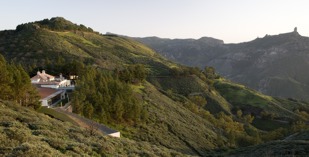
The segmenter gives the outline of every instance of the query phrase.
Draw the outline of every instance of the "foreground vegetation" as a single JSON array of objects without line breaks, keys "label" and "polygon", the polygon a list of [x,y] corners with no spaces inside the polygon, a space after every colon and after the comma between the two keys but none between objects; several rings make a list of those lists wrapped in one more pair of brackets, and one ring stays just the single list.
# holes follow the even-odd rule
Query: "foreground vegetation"
[{"label": "foreground vegetation", "polygon": [[4,57],[0,54],[0,99],[14,101],[22,106],[25,106],[37,109],[38,108],[40,107],[39,97],[37,92],[36,90],[31,84],[29,76],[20,64],[8,63],[6,61]]},{"label": "foreground vegetation", "polygon": [[36,112],[33,110],[22,107],[14,103],[0,100],[0,156],[185,156],[178,152],[159,146],[152,145],[146,142],[137,142],[124,138],[121,139],[104,136],[100,134],[91,134],[86,130],[75,126],[67,122],[65,123]]},{"label": "foreground vegetation", "polygon": [[[73,99],[73,108],[75,113],[80,114],[88,118],[96,119],[98,121],[102,123],[119,123],[124,122],[131,123],[136,122],[141,120],[142,116],[146,114],[140,101],[133,95],[133,91],[129,85],[127,80],[136,80],[134,76],[130,79],[131,72],[127,72],[124,74],[129,76],[122,76],[122,73],[119,74],[120,79],[119,79],[113,74],[88,66],[82,69],[83,73],[80,78],[77,82],[77,87],[74,92]],[[121,81],[120,78],[125,78],[125,82]]]}]

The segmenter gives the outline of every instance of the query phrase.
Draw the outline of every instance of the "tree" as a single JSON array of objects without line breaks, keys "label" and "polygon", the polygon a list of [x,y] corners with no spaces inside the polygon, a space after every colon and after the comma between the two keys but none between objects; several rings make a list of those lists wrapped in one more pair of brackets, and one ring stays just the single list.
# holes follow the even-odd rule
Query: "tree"
[{"label": "tree", "polygon": [[206,99],[204,97],[197,95],[192,95],[194,96],[189,96],[189,99],[194,103],[200,107],[198,108],[200,108],[204,107],[207,103]]},{"label": "tree", "polygon": [[[79,77],[75,91],[73,93],[73,112],[77,113],[90,118],[95,117],[97,121],[104,122],[116,122],[120,123],[127,122],[135,122],[141,120],[142,113],[146,114],[137,98],[134,97],[132,89],[129,85],[130,81],[126,82],[120,78],[125,76],[119,73],[119,80],[117,75],[112,75],[109,73],[95,68],[90,66],[86,66],[82,71],[84,71]],[[135,74],[128,69],[121,71],[127,74]]]},{"label": "tree", "polygon": [[74,98],[72,102],[73,106],[73,112],[77,114],[79,114],[83,113],[83,107],[78,97],[76,96],[78,95],[76,91],[74,94]]},{"label": "tree", "polygon": [[147,75],[147,72],[145,67],[143,66],[145,65],[138,64],[136,65],[131,65],[127,67],[122,70],[115,69],[114,72],[117,77],[121,80],[127,83],[139,83],[146,79]]},{"label": "tree", "polygon": [[10,64],[7,63],[2,55],[0,55],[0,99],[13,101],[17,102],[21,105],[23,106],[32,107],[36,109],[39,108],[40,103],[39,102],[39,97],[37,92],[35,88],[31,84],[29,75],[27,74],[21,65],[16,65],[12,63]]},{"label": "tree", "polygon": [[237,117],[241,119],[243,114],[241,110],[240,109],[236,111],[238,112],[236,113]]},{"label": "tree", "polygon": [[98,131],[99,127],[97,123],[93,121],[90,121],[90,123],[88,123],[88,126],[86,130],[88,131],[90,136],[92,136],[96,135],[96,134]]},{"label": "tree", "polygon": [[204,72],[205,76],[209,79],[215,79],[216,77],[215,69],[212,67],[210,67],[206,66],[204,70]]},{"label": "tree", "polygon": [[141,82],[141,80],[142,82],[145,78],[146,80],[147,72],[145,68],[144,65],[138,64],[136,65],[134,65],[134,76],[137,80]]},{"label": "tree", "polygon": [[87,101],[84,103],[84,108],[83,113],[84,111],[83,115],[88,118],[92,118],[94,110],[93,106],[92,105],[92,104]]},{"label": "tree", "polygon": [[7,68],[7,64],[6,61],[2,55],[0,53],[0,99],[8,100],[9,98],[10,96],[11,98],[12,92],[10,86],[10,85],[13,81],[10,73]]},{"label": "tree", "polygon": [[123,104],[123,102],[119,96],[117,95],[116,95],[113,101],[113,109],[112,111],[114,119],[118,121],[122,121],[122,117],[125,111]]},{"label": "tree", "polygon": [[178,68],[174,67],[170,69],[170,71],[171,75],[176,77],[180,76],[181,73]]},{"label": "tree", "polygon": [[40,97],[37,90],[36,91],[35,87],[31,86],[28,90],[28,96],[26,100],[27,100],[26,105],[26,107],[33,107],[35,109],[39,109],[41,106],[41,102],[39,101]]},{"label": "tree", "polygon": [[251,124],[253,122],[254,118],[255,117],[250,114],[248,114],[243,117],[244,121]]}]

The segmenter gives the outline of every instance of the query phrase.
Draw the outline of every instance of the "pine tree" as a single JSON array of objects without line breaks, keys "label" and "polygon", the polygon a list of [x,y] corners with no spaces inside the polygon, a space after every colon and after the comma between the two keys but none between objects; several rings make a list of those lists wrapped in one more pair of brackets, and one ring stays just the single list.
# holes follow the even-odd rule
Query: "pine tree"
[{"label": "pine tree", "polygon": [[93,106],[92,105],[92,104],[87,101],[85,102],[84,103],[83,115],[88,118],[92,118],[94,110]]},{"label": "pine tree", "polygon": [[28,75],[25,71],[21,65],[9,64],[5,61],[4,57],[0,55],[0,99],[8,100],[17,102],[18,103],[23,106],[31,107],[36,109],[40,107],[39,97],[38,93],[31,83]]},{"label": "pine tree", "polygon": [[8,70],[7,68],[7,64],[3,56],[1,54],[0,57],[0,99],[8,100],[11,96],[12,98],[12,91],[10,87],[10,85],[13,81],[11,75]]}]

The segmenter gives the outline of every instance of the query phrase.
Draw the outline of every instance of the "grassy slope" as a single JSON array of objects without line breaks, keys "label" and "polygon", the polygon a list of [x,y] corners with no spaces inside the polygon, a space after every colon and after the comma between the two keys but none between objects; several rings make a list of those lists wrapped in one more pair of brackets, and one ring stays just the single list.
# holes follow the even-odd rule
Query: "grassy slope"
[{"label": "grassy slope", "polygon": [[[243,114],[254,114],[255,118],[252,124],[255,127],[261,130],[267,131],[271,131],[280,128],[287,128],[291,127],[291,123],[292,123],[298,120],[308,121],[308,117],[306,114],[305,116],[299,112],[295,112],[295,109],[302,109],[307,111],[309,106],[307,102],[292,99],[288,99],[276,98],[264,95],[254,90],[248,88],[242,85],[236,84],[223,79],[216,80],[215,87],[219,92],[234,108],[243,110]],[[274,115],[274,119],[264,118],[262,114],[263,111]]]},{"label": "grassy slope", "polygon": [[309,153],[309,142],[307,141],[297,140],[294,140],[290,141],[275,141],[263,144],[257,146],[253,146],[244,148],[238,149],[227,154],[224,154],[224,156],[242,157],[246,157],[248,156],[252,157],[271,156],[307,156]]},{"label": "grassy slope", "polygon": [[308,156],[309,152],[309,131],[304,131],[300,133],[297,133],[283,140],[274,141],[255,146],[252,146],[238,149],[231,151],[228,153],[224,154],[224,156],[250,156],[254,157],[269,156]]},{"label": "grassy slope", "polygon": [[214,125],[185,108],[181,102],[175,102],[170,98],[160,92],[152,85],[148,83],[145,83],[144,96],[146,100],[146,104],[145,105],[149,113],[149,117],[145,124],[140,126],[140,133],[136,134],[133,134],[133,139],[138,139],[148,141],[156,144],[165,146],[169,148],[190,154],[204,155],[210,150],[217,147],[215,139],[216,135],[214,130]]},{"label": "grassy slope", "polygon": [[88,131],[75,126],[70,123],[65,123],[51,118],[47,116],[26,108],[18,106],[13,103],[0,101],[0,156],[59,156],[77,156],[81,155],[86,156],[137,156],[177,156],[175,155],[185,156],[181,153],[159,146],[152,145],[146,142],[137,142],[124,138],[119,139],[103,136],[99,134],[94,135],[90,135]]},{"label": "grassy slope", "polygon": [[205,108],[213,113],[217,113],[221,111],[223,111],[226,113],[231,113],[230,110],[230,106],[228,102],[215,90],[210,88],[209,85],[197,77],[193,76],[180,76],[178,77],[155,77],[149,78],[150,83],[151,82],[159,88],[166,91],[170,90],[174,93],[179,94],[183,96],[187,96],[191,94],[200,94],[206,97],[206,98],[208,102]]},{"label": "grassy slope", "polygon": [[105,36],[93,33],[77,31],[73,32],[62,32],[52,31],[45,29],[40,29],[38,30],[27,30],[18,32],[10,31],[0,32],[0,50],[8,60],[15,60],[18,62],[28,65],[30,64],[44,66],[48,61],[53,62],[57,61],[57,57],[59,56],[63,57],[66,61],[77,59],[79,60],[90,61],[99,66],[109,69],[113,69],[116,67],[121,67],[127,64],[139,63],[147,65],[147,67],[151,69],[151,74],[167,74],[170,66],[177,66],[177,65],[163,58],[149,48],[140,43],[124,37],[112,36]]},{"label": "grassy slope", "polygon": [[78,124],[68,116],[64,114],[62,114],[50,108],[42,107],[39,109],[37,110],[41,113],[45,113],[43,114],[49,115],[49,116],[62,121],[65,122],[69,122],[76,125]]},{"label": "grassy slope", "polygon": [[242,85],[237,84],[221,79],[222,80],[217,80],[216,84],[215,82],[215,87],[225,99],[229,101],[233,106],[245,110],[245,112],[255,114],[253,115],[260,116],[262,111],[266,111],[272,113],[273,113],[278,117],[290,119],[300,118],[298,115],[293,112],[292,113],[293,107],[299,106],[299,104],[293,103],[291,101],[287,101],[287,99],[284,103],[283,100],[277,101],[280,99],[276,99],[272,97],[264,95],[256,91],[249,89]]}]

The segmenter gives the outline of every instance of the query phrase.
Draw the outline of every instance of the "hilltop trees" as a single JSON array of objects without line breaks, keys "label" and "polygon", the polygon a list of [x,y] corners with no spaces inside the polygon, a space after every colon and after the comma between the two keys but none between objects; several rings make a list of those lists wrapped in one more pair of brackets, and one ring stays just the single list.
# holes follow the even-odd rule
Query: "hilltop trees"
[{"label": "hilltop trees", "polygon": [[35,89],[31,84],[30,79],[28,75],[22,67],[21,65],[9,64],[7,63],[2,55],[0,55],[0,99],[5,100],[15,101],[16,102],[23,106],[33,107],[34,108],[38,108],[40,105],[39,101],[39,97]]},{"label": "hilltop trees", "polygon": [[94,32],[92,28],[88,27],[88,28],[85,26],[81,24],[79,25],[73,23],[67,20],[62,17],[56,17],[49,19],[45,19],[41,21],[32,22],[24,24],[19,25],[16,27],[16,31],[27,30],[32,29],[45,28],[56,31],[79,31],[90,32]]},{"label": "hilltop trees", "polygon": [[116,76],[122,81],[123,81],[127,83],[139,83],[146,79],[147,73],[146,68],[141,64],[137,64],[135,65],[130,65],[122,70],[120,70],[116,69],[115,72]]},{"label": "hilltop trees", "polygon": [[190,98],[189,99],[194,103],[200,107],[198,108],[202,108],[207,104],[207,100],[202,96],[198,95],[192,95],[188,97]]},{"label": "hilltop trees", "polygon": [[211,79],[215,79],[217,76],[217,75],[214,68],[212,67],[210,67],[206,66],[204,70],[204,73],[207,78]]}]

